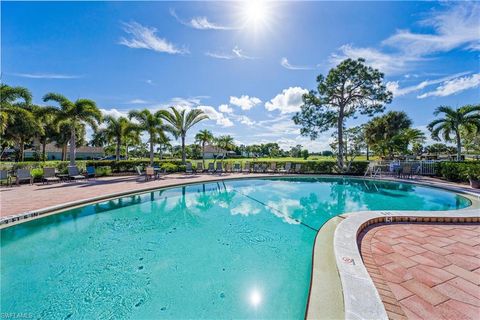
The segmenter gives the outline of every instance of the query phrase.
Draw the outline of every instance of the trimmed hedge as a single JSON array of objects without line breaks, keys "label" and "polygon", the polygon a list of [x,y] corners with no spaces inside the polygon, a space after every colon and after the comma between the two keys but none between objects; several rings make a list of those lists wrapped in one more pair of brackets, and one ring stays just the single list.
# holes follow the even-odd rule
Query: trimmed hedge
[{"label": "trimmed hedge", "polygon": [[[109,160],[89,160],[83,161],[75,161],[79,169],[84,171],[87,166],[94,166],[99,176],[123,173],[130,173],[134,172],[137,165],[143,169],[150,164],[149,160],[123,160],[119,161]],[[256,164],[263,164],[269,166],[271,162],[276,162],[278,168],[283,168],[287,162],[292,163],[292,170],[297,163],[301,164],[301,173],[332,174],[340,174],[335,161],[326,161],[322,160],[314,161],[310,160],[304,161],[273,161],[250,161],[251,169]],[[19,168],[26,168],[35,169],[35,174],[39,174],[42,170],[36,170],[45,167],[52,167],[57,168],[60,173],[67,173],[68,161],[60,161],[32,162],[28,161],[26,162],[6,162],[0,163],[0,169],[15,170]],[[185,167],[180,160],[160,160],[154,161],[154,166],[159,167],[170,173],[177,172],[185,172]],[[356,175],[363,175],[367,168],[369,163],[368,161],[356,161],[351,164],[350,171],[345,174]],[[234,159],[222,161],[225,168],[225,163],[230,163],[233,168],[233,164],[239,162]],[[202,161],[192,161],[194,169],[197,163]]]},{"label": "trimmed hedge", "polygon": [[[252,170],[255,164],[267,165],[265,166],[269,167],[272,162],[275,162],[277,169],[284,168],[286,163],[290,162],[292,166],[292,171],[295,167],[295,164],[301,164],[301,169],[300,173],[331,174],[340,174],[336,161],[323,161],[325,160],[315,161],[310,160],[302,161],[275,161],[249,161]],[[343,174],[352,175],[363,175],[367,169],[369,162],[367,161],[356,161],[351,164],[350,171]],[[224,167],[226,163],[233,165],[239,162],[227,160],[223,161]]]},{"label": "trimmed hedge", "polygon": [[459,162],[447,161],[445,162],[439,162],[437,165],[437,176],[445,179],[450,181],[461,182],[468,182],[468,174],[474,174],[478,177],[480,177],[480,162],[476,161],[477,162]]}]

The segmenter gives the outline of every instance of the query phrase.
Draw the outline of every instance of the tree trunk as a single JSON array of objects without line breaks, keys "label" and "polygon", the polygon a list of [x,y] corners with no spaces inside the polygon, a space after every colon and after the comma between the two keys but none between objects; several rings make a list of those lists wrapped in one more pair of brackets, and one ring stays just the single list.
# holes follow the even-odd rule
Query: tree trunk
[{"label": "tree trunk", "polygon": [[367,143],[366,150],[366,160],[369,161],[369,147]]},{"label": "tree trunk", "polygon": [[129,146],[127,142],[125,145],[125,159],[128,160],[128,148]]},{"label": "tree trunk", "polygon": [[343,108],[344,107],[340,108],[337,126],[338,135],[337,140],[338,138],[338,150],[337,161],[339,168],[339,169],[342,173],[344,169],[344,147],[343,138],[344,112]]},{"label": "tree trunk", "polygon": [[62,145],[62,161],[66,161],[67,148],[67,144],[63,144],[65,145]]},{"label": "tree trunk", "polygon": [[457,150],[457,161],[461,161],[461,146],[462,148],[461,142],[461,138],[459,133],[457,130],[456,134]]},{"label": "tree trunk", "polygon": [[182,164],[186,165],[186,160],[185,143],[185,135],[182,135],[181,139],[182,147],[181,145],[182,149]]},{"label": "tree trunk", "polygon": [[161,143],[159,149],[159,155],[161,161],[163,158],[163,149]]},{"label": "tree trunk", "polygon": [[42,161],[45,161],[49,159],[46,159],[46,158],[46,139],[42,141]]},{"label": "tree trunk", "polygon": [[73,123],[71,129],[70,146],[70,150],[69,154],[70,158],[70,166],[74,166],[75,165],[76,151],[76,137],[75,126]]},{"label": "tree trunk", "polygon": [[122,143],[120,138],[117,139],[116,152],[116,161],[119,161],[120,160],[120,156],[121,144]]},{"label": "tree trunk", "polygon": [[205,168],[205,141],[203,141],[202,144],[202,156],[203,168]]},{"label": "tree trunk", "polygon": [[21,139],[19,145],[19,161],[24,161],[24,143],[23,139]]},{"label": "tree trunk", "polygon": [[149,140],[150,148],[150,166],[153,166],[154,158],[154,146],[153,141],[154,139],[153,135],[150,135],[150,142]]}]

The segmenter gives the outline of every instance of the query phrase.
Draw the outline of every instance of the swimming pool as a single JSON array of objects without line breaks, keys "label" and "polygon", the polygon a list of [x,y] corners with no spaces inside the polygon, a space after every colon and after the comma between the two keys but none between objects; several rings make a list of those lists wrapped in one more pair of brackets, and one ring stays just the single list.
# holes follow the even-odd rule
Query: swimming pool
[{"label": "swimming pool", "polygon": [[23,313],[35,318],[133,318],[304,318],[310,281],[312,249],[317,230],[329,219],[341,213],[362,210],[448,210],[470,206],[470,200],[446,191],[409,184],[345,178],[289,178],[230,180],[170,188],[90,205],[6,228],[1,231],[1,313]]}]

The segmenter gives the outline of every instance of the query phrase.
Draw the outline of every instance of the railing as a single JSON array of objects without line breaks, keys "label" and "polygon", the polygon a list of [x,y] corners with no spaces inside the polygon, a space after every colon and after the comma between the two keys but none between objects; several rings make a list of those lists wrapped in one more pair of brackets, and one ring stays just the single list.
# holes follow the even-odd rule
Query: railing
[{"label": "railing", "polygon": [[441,162],[443,160],[393,160],[389,161],[385,160],[377,161],[371,163],[369,167],[365,173],[365,176],[369,175],[375,177],[375,176],[390,175],[395,175],[399,170],[399,168],[410,168],[412,174],[417,175],[427,176],[431,176],[436,174],[437,163]]}]

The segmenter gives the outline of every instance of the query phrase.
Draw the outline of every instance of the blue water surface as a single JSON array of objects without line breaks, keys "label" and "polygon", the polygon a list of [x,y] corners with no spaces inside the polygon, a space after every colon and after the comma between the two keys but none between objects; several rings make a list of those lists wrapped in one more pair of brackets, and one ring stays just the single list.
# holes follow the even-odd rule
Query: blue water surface
[{"label": "blue water surface", "polygon": [[362,210],[446,210],[463,208],[471,204],[468,200],[451,192],[408,184],[340,178],[283,178],[234,180],[176,187],[94,204],[3,229],[1,235],[1,313],[25,313],[33,318],[50,319],[82,319],[239,318],[299,319],[304,317],[310,282],[312,250],[317,231],[328,219],[341,213]]}]

